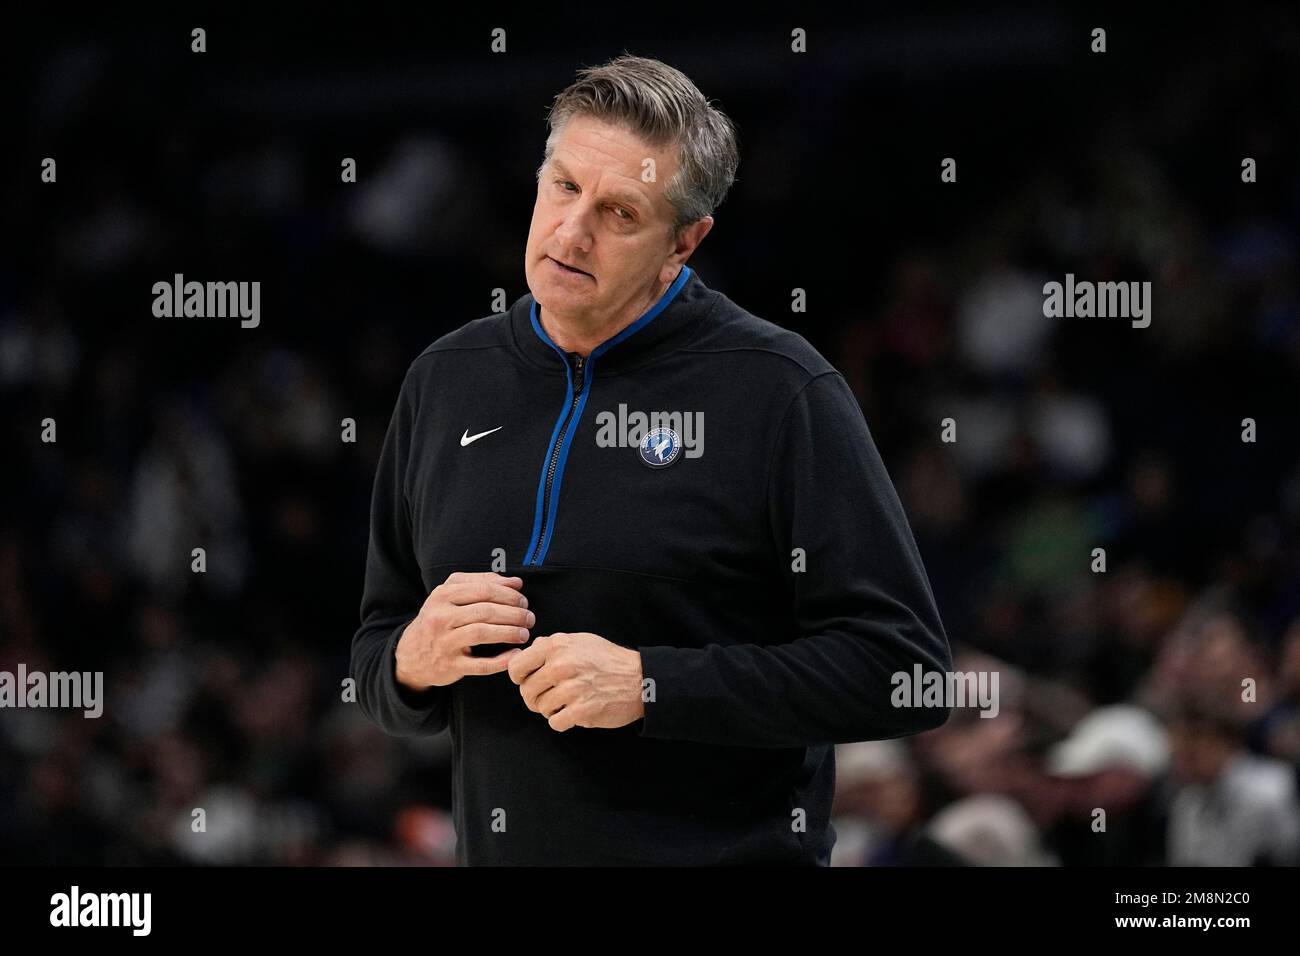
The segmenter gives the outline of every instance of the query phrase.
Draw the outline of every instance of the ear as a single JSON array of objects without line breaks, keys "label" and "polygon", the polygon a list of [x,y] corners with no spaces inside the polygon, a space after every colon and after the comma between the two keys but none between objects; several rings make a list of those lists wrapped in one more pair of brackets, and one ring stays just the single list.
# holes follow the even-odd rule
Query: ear
[{"label": "ear", "polygon": [[686,262],[713,227],[714,221],[713,216],[706,216],[684,227],[674,241],[671,253],[666,260],[660,274],[661,281],[668,282],[676,276],[682,265]]}]

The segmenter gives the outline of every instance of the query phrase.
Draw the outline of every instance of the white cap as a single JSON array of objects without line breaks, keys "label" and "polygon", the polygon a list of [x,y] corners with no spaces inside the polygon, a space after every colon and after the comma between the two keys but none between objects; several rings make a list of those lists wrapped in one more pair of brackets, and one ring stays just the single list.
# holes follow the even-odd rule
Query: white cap
[{"label": "white cap", "polygon": [[896,775],[910,769],[911,759],[906,745],[897,739],[857,742],[837,745],[835,751],[837,784],[841,784]]},{"label": "white cap", "polygon": [[1169,764],[1169,746],[1167,734],[1154,716],[1140,707],[1124,704],[1099,707],[1080,720],[1066,739],[1049,750],[1046,763],[1049,774],[1067,777],[1082,776],[1117,767],[1131,767],[1149,778],[1161,774]]},{"label": "white cap", "polygon": [[1007,796],[995,794],[977,794],[962,799],[942,809],[927,827],[927,833],[934,841],[963,858],[968,864],[980,866],[1053,866],[1058,864],[1057,859],[1042,847],[1037,827],[1021,805]]}]

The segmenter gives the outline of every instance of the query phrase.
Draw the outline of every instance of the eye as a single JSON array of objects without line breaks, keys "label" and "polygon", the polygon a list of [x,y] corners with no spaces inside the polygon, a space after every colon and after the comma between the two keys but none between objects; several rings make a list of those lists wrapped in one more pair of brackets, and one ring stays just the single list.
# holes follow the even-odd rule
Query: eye
[{"label": "eye", "polygon": [[618,216],[625,221],[630,222],[635,218],[623,207],[614,206],[616,207],[611,207]]},{"label": "eye", "polygon": [[[556,180],[555,182],[562,187],[573,186],[575,192],[577,189],[576,184],[572,183],[572,181],[564,180]],[[571,191],[566,189],[565,189],[565,191]]]}]

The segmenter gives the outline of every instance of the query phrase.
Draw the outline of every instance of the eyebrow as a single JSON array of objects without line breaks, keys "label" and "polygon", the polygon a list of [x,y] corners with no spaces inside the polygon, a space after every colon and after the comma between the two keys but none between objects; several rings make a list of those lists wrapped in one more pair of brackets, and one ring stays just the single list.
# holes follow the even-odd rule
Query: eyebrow
[{"label": "eyebrow", "polygon": [[[607,195],[611,200],[618,201],[630,206],[639,211],[644,210],[647,204],[643,198],[629,190],[621,189],[614,189]],[[559,159],[552,158],[551,165],[555,172],[567,178],[572,179],[573,175]]]}]

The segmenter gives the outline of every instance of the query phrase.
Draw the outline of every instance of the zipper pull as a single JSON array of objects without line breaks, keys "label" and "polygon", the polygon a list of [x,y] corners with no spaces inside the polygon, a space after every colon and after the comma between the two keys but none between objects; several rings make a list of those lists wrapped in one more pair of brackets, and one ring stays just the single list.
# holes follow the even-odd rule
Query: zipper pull
[{"label": "zipper pull", "polygon": [[569,353],[571,360],[571,364],[575,372],[574,379],[574,390],[575,394],[583,389],[584,381],[584,357],[577,352]]}]

